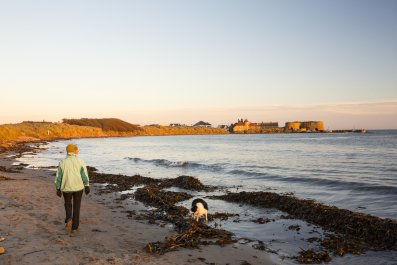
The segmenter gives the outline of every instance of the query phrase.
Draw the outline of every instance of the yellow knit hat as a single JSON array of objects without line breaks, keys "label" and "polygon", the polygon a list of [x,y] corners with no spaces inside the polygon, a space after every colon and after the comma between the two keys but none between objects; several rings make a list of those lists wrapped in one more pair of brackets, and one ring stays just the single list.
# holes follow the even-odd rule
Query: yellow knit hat
[{"label": "yellow knit hat", "polygon": [[74,144],[71,144],[67,145],[66,149],[67,153],[73,153],[78,150],[78,147]]}]

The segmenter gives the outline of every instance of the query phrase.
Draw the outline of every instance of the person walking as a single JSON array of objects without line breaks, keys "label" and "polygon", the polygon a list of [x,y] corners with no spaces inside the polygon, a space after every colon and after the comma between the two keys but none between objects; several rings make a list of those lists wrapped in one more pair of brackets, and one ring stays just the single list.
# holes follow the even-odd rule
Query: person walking
[{"label": "person walking", "polygon": [[55,179],[56,191],[57,197],[64,197],[64,204],[66,216],[65,219],[65,229],[71,230],[71,235],[76,234],[79,224],[79,219],[81,202],[83,190],[87,196],[90,192],[88,172],[84,161],[78,157],[79,149],[75,144],[69,144],[66,148],[67,156],[59,163]]}]

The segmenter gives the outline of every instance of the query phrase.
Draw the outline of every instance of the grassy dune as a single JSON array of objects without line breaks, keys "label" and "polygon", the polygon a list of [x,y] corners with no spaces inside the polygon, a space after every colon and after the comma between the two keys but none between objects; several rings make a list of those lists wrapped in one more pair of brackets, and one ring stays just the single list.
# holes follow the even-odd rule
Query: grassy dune
[{"label": "grassy dune", "polygon": [[176,127],[160,126],[145,126],[141,127],[136,125],[129,124],[123,121],[115,119],[108,119],[109,123],[105,121],[107,119],[98,119],[98,123],[91,119],[85,119],[90,126],[84,126],[85,122],[80,122],[81,125],[77,125],[64,123],[38,122],[24,122],[17,124],[10,124],[0,125],[0,146],[6,147],[15,142],[49,140],[69,138],[113,137],[132,136],[157,135],[183,135],[206,134],[222,134],[229,133],[223,129],[187,126]]},{"label": "grassy dune", "polygon": [[119,119],[113,118],[93,119],[83,118],[81,119],[63,119],[63,123],[72,124],[70,125],[88,126],[93,127],[100,128],[105,131],[129,132],[140,131],[141,129],[138,125],[134,125]]}]

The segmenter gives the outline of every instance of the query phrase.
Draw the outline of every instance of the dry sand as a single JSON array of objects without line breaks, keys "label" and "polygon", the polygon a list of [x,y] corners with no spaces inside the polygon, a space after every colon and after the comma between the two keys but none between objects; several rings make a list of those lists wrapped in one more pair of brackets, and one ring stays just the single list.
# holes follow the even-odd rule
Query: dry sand
[{"label": "dry sand", "polygon": [[[19,173],[0,172],[0,236],[5,237],[4,241],[0,243],[0,247],[4,247],[6,252],[0,255],[0,264],[95,264],[201,264],[276,264],[275,258],[271,260],[269,254],[263,251],[256,250],[249,246],[237,243],[223,247],[217,246],[203,246],[199,249],[182,249],[159,256],[146,253],[144,248],[148,242],[163,241],[166,236],[170,236],[175,234],[170,227],[150,224],[143,220],[139,221],[127,217],[127,210],[144,210],[142,205],[134,201],[116,202],[114,194],[95,194],[98,187],[92,186],[90,196],[83,195],[80,220],[80,227],[77,235],[71,237],[68,231],[64,231],[64,213],[63,200],[56,196],[53,181],[53,171],[43,170],[24,169]],[[0,153],[0,166],[10,167],[14,160]]]}]

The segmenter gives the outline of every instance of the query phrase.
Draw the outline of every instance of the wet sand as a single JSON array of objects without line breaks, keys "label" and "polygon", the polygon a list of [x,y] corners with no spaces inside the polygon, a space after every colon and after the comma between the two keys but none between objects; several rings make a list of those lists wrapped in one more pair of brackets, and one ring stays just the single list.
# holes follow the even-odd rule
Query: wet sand
[{"label": "wet sand", "polygon": [[[91,185],[91,193],[87,196],[83,195],[79,230],[76,236],[71,237],[68,231],[64,231],[64,213],[63,200],[56,196],[53,181],[53,171],[45,170],[21,169],[9,170],[15,161],[2,153],[0,157],[0,166],[5,167],[6,171],[0,171],[0,236],[5,238],[0,247],[4,247],[6,252],[0,255],[0,264],[152,264],[277,264],[265,251],[257,250],[248,245],[233,243],[222,247],[217,245],[204,246],[194,249],[182,249],[161,255],[146,253],[145,248],[149,242],[163,241],[167,237],[175,236],[176,232],[167,224],[161,225],[149,224],[147,220],[136,220],[128,217],[128,212],[139,211],[145,211],[145,206],[131,199],[120,201],[114,193],[100,193],[101,186],[97,184]],[[7,171],[21,171],[12,173]]]}]

